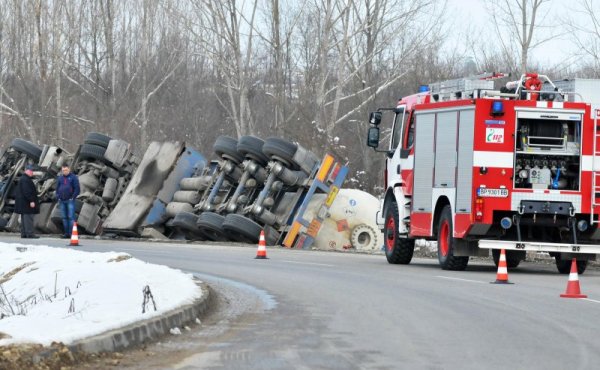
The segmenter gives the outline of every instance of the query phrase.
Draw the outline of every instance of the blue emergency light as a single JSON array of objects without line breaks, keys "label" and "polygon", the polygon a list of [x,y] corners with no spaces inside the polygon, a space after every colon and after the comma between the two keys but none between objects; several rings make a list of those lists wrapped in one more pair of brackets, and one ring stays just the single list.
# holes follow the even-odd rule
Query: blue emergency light
[{"label": "blue emergency light", "polygon": [[494,101],[492,102],[492,106],[491,115],[494,116],[499,116],[504,114],[503,103],[502,101]]},{"label": "blue emergency light", "polygon": [[428,92],[429,90],[429,89],[428,85],[420,85],[418,91],[419,93]]}]

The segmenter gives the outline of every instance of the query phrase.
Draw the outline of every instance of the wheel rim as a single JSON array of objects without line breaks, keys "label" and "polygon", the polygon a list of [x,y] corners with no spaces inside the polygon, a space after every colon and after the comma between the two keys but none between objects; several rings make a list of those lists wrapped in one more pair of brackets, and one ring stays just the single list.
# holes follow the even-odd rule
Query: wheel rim
[{"label": "wheel rim", "polygon": [[395,245],[396,234],[396,230],[394,217],[390,214],[386,223],[386,243],[387,251],[391,253],[392,252]]},{"label": "wheel rim", "polygon": [[439,249],[441,253],[443,256],[447,256],[449,251],[449,228],[450,230],[449,224],[447,220],[445,220],[442,224],[440,232],[440,238],[438,242],[439,244]]}]

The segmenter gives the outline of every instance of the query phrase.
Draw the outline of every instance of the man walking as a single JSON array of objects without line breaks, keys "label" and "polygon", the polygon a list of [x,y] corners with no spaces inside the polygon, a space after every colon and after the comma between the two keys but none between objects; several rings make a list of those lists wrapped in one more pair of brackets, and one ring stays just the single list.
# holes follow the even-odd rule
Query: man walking
[{"label": "man walking", "polygon": [[15,208],[15,213],[20,214],[21,216],[21,238],[40,238],[34,234],[34,215],[39,213],[39,201],[36,188],[32,180],[33,172],[33,168],[28,165],[25,169],[24,174],[20,177],[16,191]]},{"label": "man walking", "polygon": [[75,218],[75,198],[79,195],[80,189],[78,177],[70,171],[69,165],[62,165],[62,174],[58,176],[57,182],[56,195],[62,216],[63,226],[64,231],[63,238],[70,238]]}]

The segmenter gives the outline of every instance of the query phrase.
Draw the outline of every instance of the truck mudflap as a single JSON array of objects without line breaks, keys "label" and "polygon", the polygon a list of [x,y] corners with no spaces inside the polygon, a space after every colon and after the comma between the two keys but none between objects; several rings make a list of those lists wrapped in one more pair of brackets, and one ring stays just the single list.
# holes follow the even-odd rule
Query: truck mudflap
[{"label": "truck mudflap", "polygon": [[575,244],[553,243],[522,241],[481,240],[480,240],[478,241],[478,247],[482,249],[499,249],[523,251],[551,252],[568,253],[596,254],[600,254],[600,245],[594,244]]}]

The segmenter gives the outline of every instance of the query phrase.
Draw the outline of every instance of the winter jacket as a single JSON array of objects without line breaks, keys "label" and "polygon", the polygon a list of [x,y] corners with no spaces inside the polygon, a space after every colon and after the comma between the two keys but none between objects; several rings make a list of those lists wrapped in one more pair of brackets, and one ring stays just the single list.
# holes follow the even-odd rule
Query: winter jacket
[{"label": "winter jacket", "polygon": [[72,173],[66,176],[62,175],[58,176],[57,182],[56,195],[58,200],[63,200],[75,199],[79,195],[80,191],[79,181],[76,175]]},{"label": "winter jacket", "polygon": [[[19,180],[16,191],[15,208],[15,213],[20,214],[39,214],[39,201],[36,188],[31,177],[25,174],[22,174]],[[31,209],[30,205],[31,201],[35,203],[35,207]]]}]

